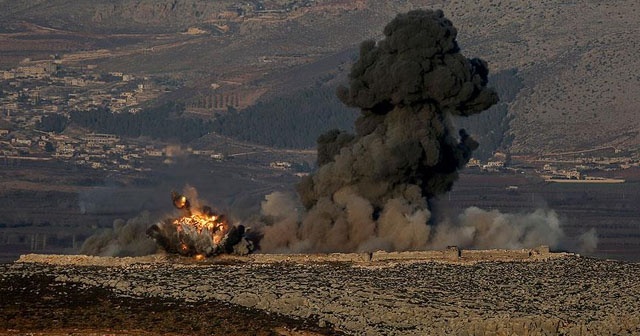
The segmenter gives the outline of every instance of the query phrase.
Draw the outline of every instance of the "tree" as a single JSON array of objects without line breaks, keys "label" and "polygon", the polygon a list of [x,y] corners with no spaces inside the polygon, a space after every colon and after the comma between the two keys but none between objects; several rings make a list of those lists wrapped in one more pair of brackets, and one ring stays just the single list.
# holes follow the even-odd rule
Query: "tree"
[{"label": "tree", "polygon": [[61,133],[65,129],[69,122],[68,118],[62,115],[58,114],[49,114],[42,117],[41,121],[36,124],[36,129],[46,132],[50,132]]},{"label": "tree", "polygon": [[212,124],[201,119],[193,118],[179,117],[184,110],[184,105],[172,102],[160,106],[146,109],[136,114],[130,113],[121,113],[115,114],[105,109],[86,111],[71,111],[71,121],[80,126],[89,128],[97,132],[115,134],[121,136],[133,137],[146,136],[158,139],[175,139],[186,142],[196,139],[208,133]]},{"label": "tree", "polygon": [[50,153],[55,151],[55,146],[50,142],[46,142],[45,146],[44,148],[46,152]]},{"label": "tree", "polygon": [[236,139],[281,148],[311,148],[315,147],[318,136],[333,128],[353,131],[353,126],[358,113],[355,109],[350,109],[340,102],[336,96],[334,87],[323,87],[307,88],[259,102],[237,113],[229,113],[216,119],[213,124],[214,131]]}]

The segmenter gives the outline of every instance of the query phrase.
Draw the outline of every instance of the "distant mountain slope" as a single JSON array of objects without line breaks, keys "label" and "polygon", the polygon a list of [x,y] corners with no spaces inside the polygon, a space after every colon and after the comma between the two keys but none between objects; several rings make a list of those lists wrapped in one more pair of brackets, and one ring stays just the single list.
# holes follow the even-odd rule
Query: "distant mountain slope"
[{"label": "distant mountain slope", "polygon": [[[466,25],[458,25],[461,33],[470,28],[472,40],[487,41],[483,44],[473,43],[470,48],[486,59],[496,68],[516,66],[524,81],[524,88],[510,107],[511,131],[514,137],[510,150],[515,153],[539,153],[596,147],[604,145],[640,150],[640,115],[637,107],[640,102],[640,77],[636,69],[640,66],[640,59],[636,55],[640,45],[640,19],[640,3],[636,1],[601,2],[597,1],[572,1],[530,2],[518,1],[505,6],[493,6],[463,7],[469,12],[482,12],[485,24],[475,27],[464,27],[478,21],[461,20]],[[497,2],[484,1],[485,5]],[[456,15],[451,19],[458,22]]]},{"label": "distant mountain slope", "polygon": [[[607,1],[575,0],[553,0],[541,2],[485,0],[459,1],[303,0],[238,1],[170,0],[102,0],[81,2],[64,0],[0,0],[1,39],[15,38],[0,46],[0,56],[14,57],[17,38],[8,35],[17,29],[15,23],[24,21],[74,34],[72,40],[85,36],[88,40],[64,50],[70,62],[97,63],[104,69],[140,73],[179,76],[191,86],[218,92],[235,92],[244,106],[313,86],[316,81],[339,81],[350,66],[344,62],[325,62],[336,54],[347,55],[365,38],[379,38],[385,24],[398,13],[417,8],[442,8],[458,29],[458,40],[465,55],[488,60],[492,73],[514,68],[524,85],[507,107],[510,139],[509,150],[513,153],[544,153],[611,145],[621,148],[640,150],[640,84],[638,51],[640,47],[640,2],[633,0]],[[88,59],[85,48],[106,48],[109,52]],[[123,39],[119,45],[104,44],[110,37]],[[336,63],[341,69],[327,70]]]},{"label": "distant mountain slope", "polygon": [[62,0],[0,0],[0,5],[3,9],[0,19],[19,19],[61,30],[82,30],[94,33],[171,32],[185,28],[194,23],[212,19],[214,15],[224,10],[235,2],[222,0],[210,1],[188,0],[171,1],[163,0],[118,0],[114,1],[106,0],[78,1]]}]

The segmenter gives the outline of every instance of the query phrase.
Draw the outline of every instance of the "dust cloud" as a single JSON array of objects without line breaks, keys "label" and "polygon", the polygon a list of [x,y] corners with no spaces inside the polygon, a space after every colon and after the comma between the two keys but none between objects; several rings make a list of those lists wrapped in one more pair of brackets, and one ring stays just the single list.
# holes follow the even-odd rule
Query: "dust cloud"
[{"label": "dust cloud", "polygon": [[153,221],[149,212],[145,211],[139,215],[126,221],[122,219],[115,220],[112,228],[93,235],[85,240],[80,250],[80,254],[103,256],[115,256],[119,257],[126,256],[140,256],[152,254],[157,252],[157,247],[155,242],[147,236],[146,232],[149,226]]},{"label": "dust cloud", "polygon": [[[451,121],[454,116],[468,116],[482,112],[498,102],[498,95],[487,86],[488,67],[483,60],[464,57],[456,41],[457,30],[441,11],[416,10],[399,15],[384,28],[384,38],[379,41],[366,41],[361,44],[359,57],[349,74],[349,86],[338,89],[338,96],[346,105],[359,108],[361,113],[356,122],[356,134],[333,130],[318,138],[318,168],[316,172],[302,179],[297,187],[298,195],[275,192],[266,196],[257,219],[248,224],[263,236],[258,245],[263,253],[358,252],[381,250],[394,251],[438,249],[454,244],[462,248],[529,248],[544,244],[554,248],[566,247],[565,236],[556,213],[550,210],[540,209],[528,214],[507,214],[470,207],[455,218],[443,219],[432,218],[430,202],[451,189],[458,176],[458,171],[467,164],[478,144],[464,129],[456,129]],[[138,219],[115,224],[113,230],[87,240],[83,248],[84,253],[104,255],[150,252],[156,250],[152,240],[141,238],[151,222]],[[598,242],[594,231],[583,233],[573,248],[591,250]],[[190,199],[198,200],[194,189],[185,191]]]},{"label": "dust cloud", "polygon": [[[349,78],[349,86],[338,89],[338,96],[346,105],[359,108],[361,113],[356,122],[356,135],[334,130],[320,137],[318,143],[318,170],[298,184],[298,197],[281,193],[267,195],[262,205],[261,229],[264,235],[260,244],[263,252],[356,252],[382,250],[397,251],[442,248],[452,245],[468,248],[527,248],[545,244],[553,248],[560,247],[565,236],[555,212],[541,209],[529,214],[504,214],[472,207],[454,219],[433,219],[429,201],[449,191],[458,177],[458,171],[465,166],[478,144],[464,129],[456,130],[451,121],[453,116],[468,116],[482,112],[498,102],[498,95],[487,86],[488,68],[484,60],[464,58],[456,41],[457,30],[441,11],[416,10],[399,15],[384,28],[384,38],[380,41],[366,41],[361,44],[359,58],[353,66]],[[595,241],[587,234],[583,240],[587,246]]]}]

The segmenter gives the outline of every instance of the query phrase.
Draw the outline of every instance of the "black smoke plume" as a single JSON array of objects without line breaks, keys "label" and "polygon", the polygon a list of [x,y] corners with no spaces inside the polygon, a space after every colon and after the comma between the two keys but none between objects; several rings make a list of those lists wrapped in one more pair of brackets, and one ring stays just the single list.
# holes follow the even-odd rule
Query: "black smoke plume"
[{"label": "black smoke plume", "polygon": [[[374,245],[394,249],[412,249],[424,247],[429,235],[429,199],[449,191],[458,176],[458,171],[467,163],[478,144],[463,130],[455,130],[450,120],[452,116],[467,116],[482,112],[498,101],[497,93],[486,87],[488,71],[486,63],[479,59],[467,59],[460,52],[456,39],[457,31],[441,11],[416,10],[399,15],[384,28],[384,39],[378,42],[366,41],[361,44],[359,58],[351,69],[349,88],[341,87],[337,95],[346,105],[361,108],[361,115],[356,122],[356,136],[334,131],[320,137],[318,147],[318,171],[305,178],[298,187],[300,199],[306,211],[300,218],[271,211],[268,202],[276,202],[283,195],[275,194],[267,198],[263,212],[275,223],[265,228],[264,248],[324,251],[350,251],[370,248]],[[289,228],[295,227],[295,234],[288,237],[282,234],[283,225]],[[270,231],[279,232],[272,243]]]},{"label": "black smoke plume", "polygon": [[299,191],[306,208],[311,209],[323,198],[332,198],[337,191],[347,186],[372,203],[375,212],[380,212],[391,198],[401,197],[412,203],[441,194],[449,190],[456,179],[458,170],[467,163],[472,152],[478,145],[464,130],[454,131],[450,122],[451,115],[468,116],[485,110],[498,101],[497,93],[486,87],[488,71],[485,62],[479,59],[467,59],[461,54],[455,39],[458,32],[441,11],[425,11],[419,10],[399,15],[383,29],[385,37],[381,42],[367,41],[361,44],[359,60],[352,66],[349,88],[340,87],[338,95],[346,105],[361,108],[361,115],[356,122],[357,135],[351,139],[345,134],[330,133],[320,138],[320,153],[324,154],[324,148],[331,148],[332,159],[325,155],[319,155],[320,170],[301,184]]}]

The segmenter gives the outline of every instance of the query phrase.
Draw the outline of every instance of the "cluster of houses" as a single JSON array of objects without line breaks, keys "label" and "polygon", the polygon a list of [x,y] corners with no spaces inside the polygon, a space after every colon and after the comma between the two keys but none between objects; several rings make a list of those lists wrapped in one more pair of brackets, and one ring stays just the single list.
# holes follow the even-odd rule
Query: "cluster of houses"
[{"label": "cluster of houses", "polygon": [[157,97],[167,89],[147,78],[137,78],[132,75],[119,72],[100,73],[95,65],[76,67],[63,66],[61,61],[53,56],[51,60],[35,61],[25,60],[23,65],[11,70],[0,71],[0,111],[4,118],[11,122],[35,124],[45,113],[59,113],[68,115],[68,111],[75,110],[87,110],[99,108],[107,108],[113,112],[136,112],[140,110],[135,107],[141,103]]},{"label": "cluster of houses", "polygon": [[120,169],[143,170],[144,158],[162,158],[164,154],[161,148],[133,143],[125,143],[115,135],[103,134],[70,135],[36,129],[46,116],[57,116],[66,121],[72,111],[86,111],[94,109],[108,109],[114,113],[125,112],[135,113],[141,111],[138,107],[140,103],[155,98],[167,89],[146,78],[137,78],[132,75],[120,72],[100,73],[96,66],[69,67],[64,66],[58,57],[52,56],[51,59],[38,61],[25,60],[17,68],[0,71],[0,160],[18,160],[45,161],[56,159],[68,161],[98,169]]},{"label": "cluster of houses", "polygon": [[[478,169],[484,172],[503,172],[510,171],[523,172],[528,171],[545,179],[551,181],[578,181],[601,182],[620,182],[615,179],[605,179],[588,175],[593,172],[606,172],[617,171],[635,167],[640,167],[640,153],[628,153],[625,155],[620,151],[611,151],[610,155],[585,155],[581,152],[579,156],[573,155],[557,156],[559,155],[543,156],[525,156],[511,157],[505,153],[499,152],[495,153],[493,157],[486,162],[473,158],[468,162],[467,167]],[[595,151],[590,154],[597,154]]]},{"label": "cluster of houses", "polygon": [[482,171],[489,172],[497,172],[502,170],[507,167],[508,155],[502,152],[496,152],[490,160],[484,162],[476,158],[471,158],[467,164],[467,167],[472,168],[478,168]]},{"label": "cluster of houses", "polygon": [[[164,163],[172,163],[176,153],[175,146],[153,145],[124,139],[112,134],[102,134],[92,133],[78,136],[41,132],[36,132],[29,136],[25,136],[23,131],[11,138],[12,133],[3,129],[0,132],[0,162],[11,160],[48,161],[55,159],[94,169],[124,171],[150,171],[154,165]],[[222,153],[211,151],[195,150],[190,147],[184,149],[180,148],[180,155],[185,154],[221,161],[226,158]]]}]

